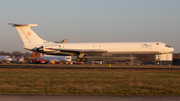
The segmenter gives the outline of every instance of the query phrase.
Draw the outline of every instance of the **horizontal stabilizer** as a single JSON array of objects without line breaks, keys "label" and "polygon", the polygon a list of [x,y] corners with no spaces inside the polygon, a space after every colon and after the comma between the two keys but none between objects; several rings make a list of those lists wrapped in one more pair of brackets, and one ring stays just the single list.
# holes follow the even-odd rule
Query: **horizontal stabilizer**
[{"label": "horizontal stabilizer", "polygon": [[13,23],[9,23],[7,24],[14,26],[12,27],[24,26],[35,27],[39,25],[35,24],[17,24]]}]

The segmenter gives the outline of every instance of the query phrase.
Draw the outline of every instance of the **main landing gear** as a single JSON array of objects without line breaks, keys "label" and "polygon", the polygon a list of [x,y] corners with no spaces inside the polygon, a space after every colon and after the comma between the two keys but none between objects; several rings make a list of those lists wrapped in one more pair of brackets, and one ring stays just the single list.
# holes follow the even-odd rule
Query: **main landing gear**
[{"label": "main landing gear", "polygon": [[84,54],[80,54],[80,56],[79,54],[76,60],[78,62],[87,62],[88,59],[83,57],[85,57],[85,55]]},{"label": "main landing gear", "polygon": [[87,58],[79,58],[79,57],[75,60],[78,62],[87,62]]}]

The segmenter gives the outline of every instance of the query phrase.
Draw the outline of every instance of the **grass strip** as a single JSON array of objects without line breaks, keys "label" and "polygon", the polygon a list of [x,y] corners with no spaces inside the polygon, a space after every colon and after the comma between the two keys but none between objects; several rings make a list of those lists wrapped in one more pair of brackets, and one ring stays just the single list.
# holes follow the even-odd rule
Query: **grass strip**
[{"label": "grass strip", "polygon": [[83,69],[28,69],[12,69],[2,68],[0,71],[0,93],[16,93],[39,94],[110,94],[133,95],[180,95],[180,70],[130,70],[98,69],[89,69],[91,70]]}]

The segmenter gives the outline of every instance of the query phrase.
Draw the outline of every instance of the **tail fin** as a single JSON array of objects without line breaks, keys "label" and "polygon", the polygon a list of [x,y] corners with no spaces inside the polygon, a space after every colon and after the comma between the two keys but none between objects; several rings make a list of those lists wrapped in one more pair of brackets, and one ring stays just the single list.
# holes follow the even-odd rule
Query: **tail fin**
[{"label": "tail fin", "polygon": [[66,43],[66,38],[64,38],[58,43]]},{"label": "tail fin", "polygon": [[25,55],[24,55],[20,58],[23,59],[24,59]]},{"label": "tail fin", "polygon": [[16,27],[17,30],[25,46],[28,45],[39,44],[46,43],[50,43],[48,41],[44,40],[37,35],[31,28],[31,27],[35,27],[39,25],[35,24],[17,24],[9,23],[7,24],[14,26],[12,27]]}]

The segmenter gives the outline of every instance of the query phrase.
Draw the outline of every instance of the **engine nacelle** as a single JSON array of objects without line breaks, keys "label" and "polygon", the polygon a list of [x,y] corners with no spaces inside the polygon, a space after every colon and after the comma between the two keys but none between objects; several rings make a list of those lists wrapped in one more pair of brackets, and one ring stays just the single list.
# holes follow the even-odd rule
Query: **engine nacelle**
[{"label": "engine nacelle", "polygon": [[44,52],[44,47],[42,46],[36,49],[38,50],[36,51],[40,52]]},{"label": "engine nacelle", "polygon": [[37,48],[37,51],[42,53],[45,52],[52,52],[56,50],[53,50],[49,47],[45,46],[47,47],[43,46],[40,46],[42,47]]}]

